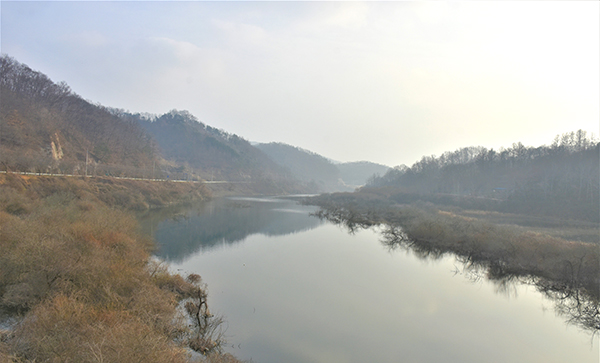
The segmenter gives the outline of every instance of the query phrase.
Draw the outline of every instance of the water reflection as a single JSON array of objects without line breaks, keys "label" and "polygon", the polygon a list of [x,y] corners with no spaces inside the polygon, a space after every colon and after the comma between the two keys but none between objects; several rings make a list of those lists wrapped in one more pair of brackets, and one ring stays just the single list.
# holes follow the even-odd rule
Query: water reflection
[{"label": "water reflection", "polygon": [[475,263],[465,258],[456,257],[457,261],[463,264],[461,269],[457,268],[454,272],[475,283],[486,280],[494,284],[496,293],[504,295],[517,297],[518,285],[531,285],[546,298],[554,303],[554,311],[565,320],[567,324],[575,326],[582,330],[589,332],[593,337],[600,332],[600,306],[597,299],[584,290],[567,286],[559,286],[554,282],[537,277],[525,276],[518,276],[511,274],[499,273],[489,266]]},{"label": "water reflection", "polygon": [[188,256],[200,251],[207,251],[225,245],[229,245],[241,242],[250,235],[259,234],[270,236],[284,235],[312,229],[323,223],[320,219],[308,215],[316,208],[308,206],[295,206],[291,209],[289,205],[294,203],[289,200],[277,198],[233,198],[222,198],[198,204],[162,210],[152,211],[140,217],[140,223],[144,231],[154,237],[159,249],[154,254],[170,262],[180,263]]},{"label": "water reflection", "polygon": [[[483,270],[477,270],[473,264],[467,269],[451,255],[392,243],[387,246],[397,251],[390,252],[379,244],[386,231],[382,228],[355,229],[350,235],[344,229],[308,216],[309,209],[274,199],[261,200],[229,199],[199,206],[192,210],[174,210],[174,219],[168,219],[166,213],[154,219],[155,234],[161,236],[163,245],[185,245],[170,231],[181,232],[177,223],[198,229],[187,232],[197,251],[172,264],[173,269],[200,274],[209,286],[211,311],[226,317],[228,324],[227,335],[231,344],[228,351],[245,360],[266,363],[343,362],[347,363],[378,362],[452,362],[459,363],[534,362],[554,363],[573,362],[597,362],[597,342],[591,346],[588,335],[571,326],[567,328],[562,319],[546,313],[539,307],[550,303],[528,286],[507,279],[492,286]],[[297,218],[303,222],[280,228],[289,218]],[[197,233],[218,242],[207,243],[193,233]],[[452,274],[453,268],[457,271],[478,284]]]},{"label": "water reflection", "polygon": [[[554,302],[556,313],[564,318],[567,323],[589,332],[594,336],[600,332],[600,305],[598,299],[598,292],[578,287],[575,283],[571,284],[549,280],[541,277],[517,275],[508,272],[498,263],[478,260],[468,256],[455,256],[457,262],[461,264],[461,268],[455,269],[455,274],[460,274],[475,282],[485,279],[491,281],[496,287],[497,292],[507,295],[517,290],[516,286],[522,284],[532,285],[547,298]],[[399,226],[385,226],[381,231],[381,243],[390,250],[402,249],[412,254],[420,260],[438,260],[453,254],[422,241],[417,243],[409,239]],[[360,225],[344,220],[324,218],[330,221],[345,226],[349,233],[356,233],[357,230],[370,228],[370,225]]]}]

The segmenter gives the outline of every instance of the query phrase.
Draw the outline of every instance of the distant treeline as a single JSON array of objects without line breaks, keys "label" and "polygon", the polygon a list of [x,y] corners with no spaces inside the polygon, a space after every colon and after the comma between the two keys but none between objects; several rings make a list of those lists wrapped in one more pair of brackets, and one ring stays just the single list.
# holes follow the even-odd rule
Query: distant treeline
[{"label": "distant treeline", "polygon": [[596,139],[589,137],[584,130],[558,135],[550,146],[527,147],[520,143],[514,143],[511,148],[496,150],[479,147],[468,147],[445,153],[439,157],[426,156],[410,167],[402,166],[392,169],[384,175],[371,178],[366,188],[393,188],[398,202],[413,202],[416,198],[444,204],[454,204],[491,210],[546,215],[595,221],[599,219],[600,193],[599,162],[600,143]]}]

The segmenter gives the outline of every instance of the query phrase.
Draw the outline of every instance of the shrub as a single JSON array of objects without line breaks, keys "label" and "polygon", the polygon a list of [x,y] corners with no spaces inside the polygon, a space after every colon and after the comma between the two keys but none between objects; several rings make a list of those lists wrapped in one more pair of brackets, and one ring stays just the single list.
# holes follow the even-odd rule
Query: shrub
[{"label": "shrub", "polygon": [[14,333],[19,338],[12,341],[12,349],[19,352],[22,358],[31,361],[57,361],[96,362],[100,361],[119,362],[187,362],[187,355],[184,349],[177,346],[166,336],[126,311],[118,311],[96,308],[81,302],[76,298],[63,295],[59,295],[35,307]]},{"label": "shrub", "polygon": [[[198,276],[183,277],[170,274],[165,266],[149,259],[152,242],[139,234],[136,220],[125,212],[103,204],[94,194],[89,184],[82,180],[65,181],[31,182],[11,177],[10,183],[0,183],[8,192],[0,196],[0,311],[21,316],[23,321],[9,334],[1,334],[0,360],[13,361],[83,362],[100,361],[123,362],[188,362],[187,346],[208,355],[218,353],[223,342],[220,327],[222,320],[208,313],[206,288]],[[36,206],[16,213],[6,206],[15,205]],[[198,306],[197,313],[193,310],[187,317],[180,306]],[[200,324],[192,323],[197,316],[201,317]],[[116,189],[125,194],[123,183]]]}]

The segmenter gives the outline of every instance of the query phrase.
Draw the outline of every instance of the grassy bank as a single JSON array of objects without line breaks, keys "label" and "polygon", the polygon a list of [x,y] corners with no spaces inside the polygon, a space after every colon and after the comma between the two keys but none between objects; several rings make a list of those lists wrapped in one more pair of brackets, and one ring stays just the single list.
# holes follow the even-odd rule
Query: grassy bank
[{"label": "grassy bank", "polygon": [[[506,215],[481,218],[483,212],[443,209],[430,203],[417,202],[409,205],[398,204],[381,194],[362,191],[358,193],[338,193],[310,198],[305,203],[321,206],[317,216],[346,227],[351,232],[376,225],[381,227],[382,243],[391,249],[404,249],[423,259],[436,259],[449,254],[455,255],[458,262],[463,262],[463,272],[472,278],[486,277],[495,282],[501,291],[514,283],[525,283],[533,285],[543,294],[554,302],[556,313],[564,317],[567,322],[596,335],[600,330],[600,253],[598,243],[568,240],[525,229],[524,225],[516,227],[504,224],[493,224],[490,220],[508,220]],[[535,220],[536,229],[540,227],[540,220]],[[574,228],[578,225],[576,221],[569,225]],[[585,229],[594,229],[586,224]],[[584,236],[589,237],[587,231]]]},{"label": "grassy bank", "polygon": [[220,353],[224,342],[219,318],[208,312],[206,287],[198,275],[184,277],[169,273],[166,267],[150,258],[153,242],[139,234],[136,220],[130,211],[173,203],[194,198],[207,198],[206,190],[181,183],[162,183],[64,178],[28,178],[7,174],[0,179],[0,312],[4,318],[13,317],[17,323],[12,329],[2,331],[0,338],[0,361],[19,362],[189,362],[191,350],[205,354],[204,360],[216,362],[237,362],[234,357]]},{"label": "grassy bank", "polygon": [[119,179],[100,177],[89,178],[80,177],[27,176],[26,175],[8,174],[0,174],[0,185],[5,187],[4,194],[8,193],[11,199],[9,203],[16,203],[10,208],[14,208],[13,212],[27,212],[31,206],[25,205],[52,195],[68,193],[83,201],[99,202],[109,207],[132,211],[140,211],[152,208],[158,208],[170,205],[189,201],[206,199],[211,197],[211,192],[204,184],[164,182]]},{"label": "grassy bank", "polygon": [[510,276],[532,277],[543,279],[548,289],[582,289],[596,300],[599,296],[600,276],[600,254],[597,244],[562,239],[545,234],[500,225],[442,210],[431,204],[422,204],[402,205],[394,204],[380,195],[363,192],[359,193],[341,193],[321,196],[310,199],[309,203],[320,206],[319,216],[346,226],[351,230],[374,225],[383,225],[383,242],[392,248],[397,246],[409,247],[415,252],[424,256],[433,256],[453,253],[459,256],[468,264],[477,264],[487,267],[489,278],[500,279]]}]

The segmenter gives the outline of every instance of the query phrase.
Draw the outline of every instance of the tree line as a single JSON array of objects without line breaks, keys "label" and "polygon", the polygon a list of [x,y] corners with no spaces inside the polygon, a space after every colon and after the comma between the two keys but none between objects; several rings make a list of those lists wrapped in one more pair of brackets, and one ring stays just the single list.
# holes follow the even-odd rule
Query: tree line
[{"label": "tree line", "polygon": [[432,156],[425,156],[410,167],[403,165],[390,170],[385,175],[371,177],[366,188],[392,187],[406,194],[439,199],[445,196],[461,197],[465,200],[481,199],[480,204],[488,207],[505,211],[552,215],[562,217],[598,221],[600,200],[599,159],[600,144],[597,139],[582,130],[557,135],[551,144],[537,147],[527,147],[520,143],[515,143],[509,148],[503,148],[498,151],[481,147],[465,147],[452,152],[447,152],[438,157]]}]

